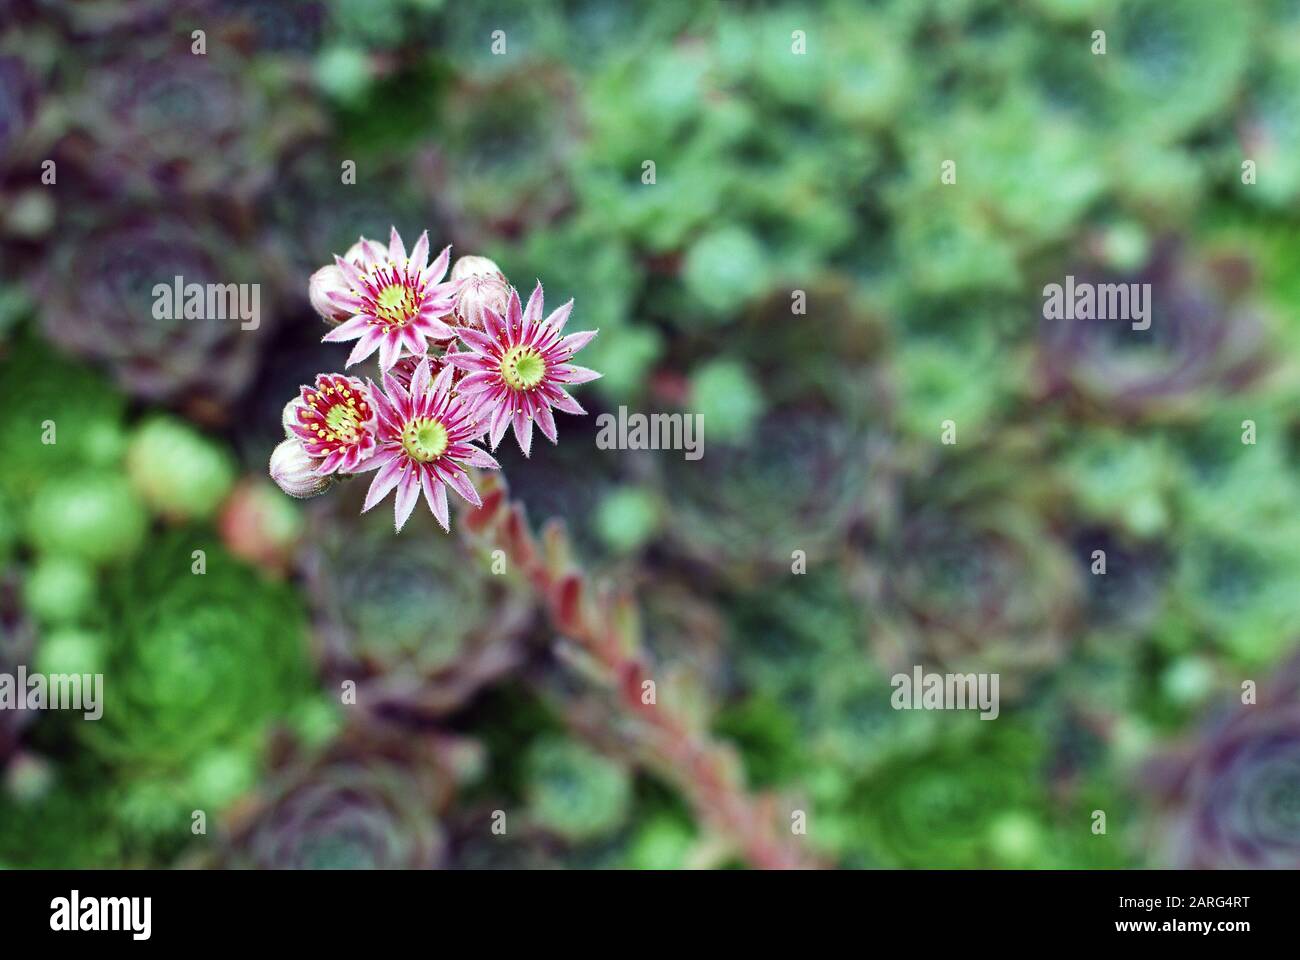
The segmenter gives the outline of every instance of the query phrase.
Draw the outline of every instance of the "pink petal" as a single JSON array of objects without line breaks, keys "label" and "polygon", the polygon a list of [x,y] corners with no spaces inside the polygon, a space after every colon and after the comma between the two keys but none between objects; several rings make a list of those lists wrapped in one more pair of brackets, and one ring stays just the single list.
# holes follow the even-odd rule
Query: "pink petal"
[{"label": "pink petal", "polygon": [[382,377],[385,391],[397,415],[394,421],[401,423],[411,419],[413,409],[409,394],[389,373],[384,372]]},{"label": "pink petal", "polygon": [[395,364],[400,355],[401,347],[401,341],[400,334],[396,331],[389,331],[383,335],[379,345],[379,361],[381,370],[388,370]]},{"label": "pink petal", "polygon": [[463,444],[449,448],[454,452],[450,454],[456,459],[471,466],[485,469],[500,469],[500,465],[490,454],[471,444]]},{"label": "pink petal", "polygon": [[483,502],[467,476],[464,472],[453,468],[445,468],[443,474],[448,484],[463,498],[475,507],[481,506]]},{"label": "pink petal", "polygon": [[329,291],[325,294],[331,302],[355,312],[360,312],[364,307],[364,300],[352,294],[333,291]]},{"label": "pink petal", "polygon": [[396,531],[400,532],[419,499],[420,490],[419,471],[408,463],[408,468],[402,475],[398,485],[394,508],[395,525]]},{"label": "pink petal", "polygon": [[406,252],[404,244],[400,236],[394,226],[390,226],[390,239],[388,253],[389,260],[394,264],[400,266],[406,259]]},{"label": "pink petal", "polygon": [[367,265],[372,267],[378,265],[383,258],[385,254],[384,248],[381,244],[374,240],[361,237],[359,241],[362,247],[363,256]]},{"label": "pink petal", "polygon": [[600,372],[582,366],[566,364],[554,367],[552,372],[557,380],[564,383],[574,385],[592,381],[603,376]]},{"label": "pink petal", "polygon": [[554,418],[549,405],[543,403],[537,405],[536,420],[539,428],[542,432],[553,444],[557,442],[557,430]]},{"label": "pink petal", "polygon": [[496,342],[485,334],[471,328],[457,327],[456,334],[468,345],[481,354],[491,354]]},{"label": "pink petal", "polygon": [[440,401],[445,399],[450,389],[452,379],[455,373],[455,368],[449,365],[445,365],[434,381],[432,387],[432,391],[436,399]]},{"label": "pink petal", "polygon": [[460,353],[454,353],[448,352],[443,359],[452,366],[465,371],[480,372],[490,370],[493,366],[492,362],[478,354]]},{"label": "pink petal", "polygon": [[411,254],[410,260],[413,271],[417,274],[422,273],[426,267],[429,250],[428,234],[426,229],[421,235]]},{"label": "pink petal", "polygon": [[383,451],[357,464],[350,472],[357,474],[371,471],[380,467],[389,462],[394,458],[394,454],[388,451]]},{"label": "pink petal", "polygon": [[431,379],[431,371],[430,362],[427,357],[418,364],[415,372],[412,376],[410,387],[410,396],[415,397],[421,397],[429,391]]},{"label": "pink petal", "polygon": [[365,499],[362,512],[367,512],[382,500],[393,488],[399,481],[406,462],[404,458],[394,457],[384,464],[372,481]]},{"label": "pink petal", "polygon": [[484,329],[489,338],[495,341],[503,341],[506,335],[505,328],[505,323],[501,316],[489,307],[484,307],[482,311]]},{"label": "pink petal", "polygon": [[449,531],[449,511],[445,488],[441,481],[435,478],[432,471],[422,471],[421,483],[426,501],[435,518],[445,531]]},{"label": "pink petal", "polygon": [[322,337],[322,342],[343,342],[361,337],[372,326],[370,317],[363,315],[357,315],[334,328]]},{"label": "pink petal", "polygon": [[373,382],[369,382],[369,391],[371,399],[380,420],[386,423],[396,431],[400,423],[400,416],[387,397],[374,386]]},{"label": "pink petal", "polygon": [[355,346],[345,363],[345,367],[350,367],[367,358],[378,349],[383,340],[383,332],[379,328],[371,327]]},{"label": "pink petal", "polygon": [[316,468],[316,472],[322,476],[330,474],[334,472],[342,461],[344,456],[342,451],[337,450],[326,456]]},{"label": "pink petal", "polygon": [[562,389],[552,387],[546,394],[553,407],[564,412],[576,415],[586,415],[585,411],[578,402]]},{"label": "pink petal", "polygon": [[536,323],[540,321],[544,304],[543,299],[543,289],[540,280],[538,280],[523,313],[523,328],[531,329]]},{"label": "pink petal", "polygon": [[351,263],[336,255],[335,256],[335,262],[343,274],[350,287],[355,290],[365,290],[365,282],[362,273]]},{"label": "pink petal", "polygon": [[455,339],[457,331],[432,316],[418,316],[413,322],[413,325],[429,338],[440,341]]},{"label": "pink petal", "polygon": [[596,336],[598,331],[593,330],[591,331],[584,331],[571,334],[563,338],[560,342],[561,349],[565,350],[571,356],[580,350]]},{"label": "pink petal", "polygon": [[522,328],[522,313],[517,290],[512,287],[507,306],[507,313],[505,319],[505,324],[507,331],[507,341],[512,332]]},{"label": "pink petal", "polygon": [[498,373],[488,371],[479,371],[470,374],[461,379],[456,386],[459,394],[467,396],[487,390],[499,384],[501,379]]},{"label": "pink petal", "polygon": [[401,327],[399,335],[401,343],[411,355],[416,356],[423,354],[427,351],[427,343],[424,339],[422,333],[412,325]]},{"label": "pink petal", "polygon": [[546,320],[545,325],[551,332],[558,334],[562,331],[568,320],[573,308],[574,300],[571,298],[568,302],[558,308],[549,315]]},{"label": "pink petal", "polygon": [[530,455],[532,432],[532,421],[522,409],[516,411],[513,417],[513,428],[519,446],[525,457]]},{"label": "pink petal", "polygon": [[449,265],[451,245],[447,245],[429,267],[422,272],[421,280],[426,286],[439,283],[446,273]]},{"label": "pink petal", "polygon": [[498,405],[493,412],[490,429],[490,445],[492,450],[496,449],[510,421],[510,406],[503,402]]}]

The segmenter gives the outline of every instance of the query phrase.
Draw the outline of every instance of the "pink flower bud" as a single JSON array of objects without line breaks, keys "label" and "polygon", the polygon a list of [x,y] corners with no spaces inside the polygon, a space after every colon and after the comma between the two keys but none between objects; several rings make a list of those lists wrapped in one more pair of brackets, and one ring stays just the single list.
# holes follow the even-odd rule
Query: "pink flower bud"
[{"label": "pink flower bud", "polygon": [[509,301],[510,287],[505,277],[495,262],[485,257],[467,256],[458,259],[453,266],[450,277],[451,281],[464,281],[455,295],[453,311],[451,316],[455,324],[482,330],[484,326],[483,310],[490,309],[500,316],[504,316]]},{"label": "pink flower bud", "polygon": [[309,298],[312,306],[325,321],[331,325],[337,325],[352,316],[353,312],[330,299],[329,294],[348,295],[350,291],[342,272],[338,266],[331,264],[318,269],[309,279]]},{"label": "pink flower bud", "polygon": [[287,402],[282,412],[282,426],[284,430],[286,438],[291,439],[295,437],[291,427],[299,424],[297,413],[297,409],[299,405],[299,399],[295,398]]},{"label": "pink flower bud", "polygon": [[[316,271],[309,280],[309,298],[314,309],[331,325],[337,325],[354,315],[355,311],[339,305],[329,294],[350,295],[354,293],[338,264],[329,264]],[[382,262],[386,249],[373,240],[361,238],[347,250],[342,259],[364,271],[376,262]]]},{"label": "pink flower bud", "polygon": [[319,461],[308,456],[299,440],[287,439],[279,444],[272,453],[269,463],[269,473],[273,481],[287,494],[296,498],[309,498],[321,494],[331,486],[335,479],[333,475],[323,476],[316,472]]}]

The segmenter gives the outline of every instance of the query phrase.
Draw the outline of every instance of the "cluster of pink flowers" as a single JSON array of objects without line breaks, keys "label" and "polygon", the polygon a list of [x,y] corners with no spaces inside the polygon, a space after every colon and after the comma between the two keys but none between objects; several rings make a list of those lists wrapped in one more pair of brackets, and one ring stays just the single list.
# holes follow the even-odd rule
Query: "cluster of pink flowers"
[{"label": "cluster of pink flowers", "polygon": [[595,335],[595,330],[564,334],[573,301],[544,316],[543,290],[539,281],[525,306],[494,262],[482,257],[461,257],[447,276],[451,250],[448,245],[430,264],[428,234],[422,234],[409,255],[395,228],[387,246],[365,238],[310,277],[311,304],[332,328],[322,339],[327,342],[355,342],[345,364],[348,369],[378,354],[379,388],[372,379],[324,372],[284,407],[285,439],[270,456],[270,474],[283,491],[295,497],[316,496],[342,477],[375,471],[362,511],[371,509],[395,489],[395,526],[400,532],[422,495],[443,530],[450,530],[447,486],[474,506],[481,505],[468,468],[499,469],[497,461],[479,445],[486,439],[494,451],[509,427],[525,456],[530,455],[533,422],[553,444],[558,438],[552,408],[575,415],[586,412],[564,388],[596,379],[600,374],[570,361]]}]

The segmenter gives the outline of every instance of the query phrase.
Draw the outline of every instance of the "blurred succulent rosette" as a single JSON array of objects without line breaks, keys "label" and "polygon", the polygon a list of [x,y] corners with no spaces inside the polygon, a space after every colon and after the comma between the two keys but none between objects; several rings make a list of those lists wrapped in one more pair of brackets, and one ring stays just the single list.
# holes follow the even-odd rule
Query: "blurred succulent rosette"
[{"label": "blurred succulent rosette", "polygon": [[174,522],[198,521],[211,519],[234,484],[234,467],[225,449],[178,419],[157,416],[140,423],[133,432],[126,453],[126,471],[136,491],[154,512]]},{"label": "blurred succulent rosette", "polygon": [[580,743],[561,737],[548,737],[538,740],[530,749],[526,763],[528,772],[527,799],[529,815],[538,824],[572,843],[610,834],[620,826],[627,814],[631,798],[631,779],[626,769],[616,761],[598,754]]},{"label": "blurred succulent rosette", "polygon": [[[1084,261],[1051,281],[1061,287],[1063,316],[1043,316],[1040,338],[1040,376],[1048,396],[1065,395],[1088,411],[1110,418],[1183,418],[1205,398],[1246,388],[1267,368],[1265,318],[1248,296],[1249,264],[1238,258],[1200,258],[1174,238],[1158,243],[1145,264],[1136,270],[1109,269]],[[1094,295],[1096,304],[1089,310],[1077,309],[1080,295]],[[1137,317],[1135,297],[1144,299],[1146,318]],[[1071,275],[1076,302],[1067,303]],[[1127,300],[1129,310],[1115,309]]]},{"label": "blurred succulent rosette", "polygon": [[[227,208],[250,204],[270,181],[279,155],[319,127],[315,103],[303,97],[268,97],[267,84],[255,82],[255,61],[232,46],[221,47],[219,4],[212,9],[143,28],[113,31],[90,48],[89,66],[78,78],[77,96],[70,101],[72,135],[65,144],[65,153],[86,176],[114,194],[147,197],[218,196]],[[193,35],[195,22],[203,22],[202,38]],[[204,143],[207,149],[195,150],[195,143]]]},{"label": "blurred succulent rosette", "polygon": [[267,579],[231,554],[200,528],[180,528],[155,538],[149,551],[110,579],[105,611],[103,666],[108,704],[100,721],[79,725],[86,742],[109,762],[142,773],[173,776],[196,787],[205,784],[203,765],[216,753],[231,751],[256,757],[270,728],[292,715],[308,698],[311,674],[305,637],[305,615],[292,591]]},{"label": "blurred succulent rosette", "polygon": [[[76,231],[58,249],[37,287],[45,331],[56,343],[80,356],[105,364],[125,391],[148,402],[178,404],[192,416],[215,424],[228,421],[232,402],[248,385],[272,325],[254,270],[241,251],[238,239],[213,223],[188,220],[178,211],[134,211]],[[215,288],[220,288],[219,316],[210,315]],[[246,320],[239,314],[241,302],[245,313],[259,313]]]},{"label": "blurred succulent rosette", "polygon": [[[852,809],[857,812],[846,827],[868,855],[859,865],[894,868],[975,869],[1041,867],[1080,862],[1116,867],[1124,862],[1122,846],[1108,836],[1094,836],[1087,830],[1088,812],[1078,800],[1049,801],[1046,769],[1049,752],[1041,734],[1025,723],[1003,720],[986,723],[974,717],[962,717],[959,728],[953,729],[924,749],[901,756],[866,777],[852,791]],[[1090,842],[1101,849],[1085,851]]]},{"label": "blurred succulent rosette", "polygon": [[[5,468],[0,474],[0,488],[18,501],[26,501],[48,480],[80,470],[101,470],[119,465],[127,438],[123,424],[126,402],[104,379],[85,365],[55,353],[39,339],[26,333],[10,342],[0,357],[0,403],[11,415],[0,421],[0,441],[7,453]],[[42,431],[55,439],[53,443],[39,443]]]},{"label": "blurred succulent rosette", "polygon": [[218,521],[218,527],[224,544],[237,557],[268,572],[283,576],[288,572],[303,534],[305,523],[301,513],[269,483],[262,479],[248,477],[237,484],[222,509]]},{"label": "blurred succulent rosette", "polygon": [[891,510],[876,517],[850,567],[850,576],[869,613],[868,637],[877,659],[891,671],[921,666],[928,671],[998,673],[1003,695],[1023,692],[1027,679],[1059,661],[1066,653],[1082,595],[1081,573],[1065,542],[1045,524],[1035,508],[1033,486],[1017,487],[1018,479],[983,472],[960,479],[961,468],[953,466],[942,488],[920,475],[904,479]]},{"label": "blurred succulent rosette", "polygon": [[57,139],[58,123],[47,108],[49,101],[44,95],[46,80],[35,65],[19,50],[10,51],[0,46],[0,246],[4,262],[0,274],[21,275],[21,245],[41,241],[52,227],[55,219],[55,205],[47,185],[42,183],[53,141]]},{"label": "blurred succulent rosette", "polygon": [[494,236],[514,236],[548,225],[573,202],[567,162],[580,128],[574,78],[559,63],[547,63],[484,77],[465,75],[448,95],[446,113],[442,120],[435,183],[456,183],[457,190],[437,190],[434,195],[442,217],[469,248],[480,249]]},{"label": "blurred succulent rosette", "polygon": [[710,440],[708,414],[704,415],[702,457],[688,460],[680,450],[660,452],[664,494],[674,518],[668,529],[671,550],[689,563],[696,563],[722,582],[744,586],[830,560],[842,549],[850,529],[865,516],[881,474],[874,469],[885,451],[883,438],[870,436],[849,422],[821,409],[785,408],[773,410],[758,420],[744,440]]},{"label": "blurred succulent rosette", "polygon": [[450,537],[430,524],[418,525],[395,538],[389,525],[375,523],[359,513],[365,484],[359,482],[336,492],[311,513],[300,562],[307,582],[321,668],[333,687],[350,680],[356,687],[356,706],[372,715],[400,721],[446,714],[465,704],[478,690],[522,663],[524,632],[534,617],[530,598],[509,575],[493,575],[490,558],[472,549],[454,528]]},{"label": "blurred succulent rosette", "polygon": [[1157,808],[1157,853],[1163,862],[1180,869],[1258,869],[1291,870],[1300,868],[1300,656],[1293,655],[1270,676],[1238,687],[1242,703],[1224,708],[1198,731],[1145,763],[1137,784]]},{"label": "blurred succulent rosette", "polygon": [[352,730],[318,755],[291,759],[260,788],[257,795],[235,813],[214,861],[226,868],[283,869],[434,869],[444,865],[446,841],[440,819],[454,795],[457,780],[465,774],[466,744],[440,735],[414,734],[393,738]]}]

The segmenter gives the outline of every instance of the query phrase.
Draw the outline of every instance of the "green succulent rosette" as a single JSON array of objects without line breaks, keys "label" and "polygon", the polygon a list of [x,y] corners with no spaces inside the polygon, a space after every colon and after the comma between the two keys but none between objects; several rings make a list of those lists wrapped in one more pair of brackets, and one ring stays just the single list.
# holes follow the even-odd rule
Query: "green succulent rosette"
[{"label": "green succulent rosette", "polygon": [[1000,453],[1004,460],[998,471],[970,472],[971,460],[949,468],[946,483],[940,486],[916,473],[903,481],[901,495],[893,510],[880,516],[854,556],[851,578],[869,613],[868,638],[878,660],[891,672],[921,666],[927,671],[1000,673],[1003,696],[1023,694],[1032,677],[1057,663],[1068,651],[1081,601],[1083,569],[1077,564],[1066,541],[1039,516],[1035,484],[1017,485],[1008,472],[1016,461],[1010,453]]},{"label": "green succulent rosette", "polygon": [[1042,736],[1029,725],[1002,720],[986,723],[971,716],[949,719],[952,728],[927,750],[899,758],[864,779],[852,795],[854,846],[863,865],[931,869],[1070,868],[1123,865],[1128,855],[1117,831],[1093,834],[1090,802],[1096,797],[1086,789],[1063,801],[1052,790],[1047,767],[1049,752]]},{"label": "green succulent rosette", "polygon": [[311,518],[301,561],[308,588],[319,661],[333,690],[350,681],[355,687],[356,705],[373,714],[394,718],[444,715],[461,707],[481,688],[521,665],[523,633],[533,619],[532,602],[508,569],[494,575],[491,558],[476,551],[458,535],[448,535],[433,527],[410,529],[395,539],[389,522],[359,511],[363,488],[341,492]]},{"label": "green succulent rosette", "polygon": [[807,786],[820,801],[840,803],[854,775],[878,765],[898,752],[917,749],[927,741],[935,724],[922,712],[903,712],[892,709],[890,679],[866,642],[868,616],[859,598],[848,589],[839,570],[824,570],[793,578],[787,585],[749,594],[738,600],[732,622],[732,669],[740,697],[720,710],[716,727],[739,744],[750,776],[757,782]]},{"label": "green succulent rosette", "polygon": [[[1246,75],[1251,56],[1251,34],[1256,20],[1256,9],[1247,4],[1234,4],[1227,7],[1212,0],[1198,0],[1169,4],[1154,0],[1135,0],[1117,6],[1115,24],[1107,33],[1107,54],[1097,59],[1102,78],[1112,98],[1114,119],[1120,129],[1155,141],[1170,140],[1187,133],[1228,106]],[[1163,91],[1158,99],[1147,95],[1155,87]]]},{"label": "green succulent rosette", "polygon": [[5,469],[0,472],[0,489],[16,500],[27,501],[45,482],[82,467],[112,467],[120,461],[125,442],[122,420],[126,401],[90,368],[53,353],[28,333],[7,344],[0,356],[0,403],[8,413],[0,421],[0,442],[6,453]]},{"label": "green succulent rosette", "polygon": [[78,725],[85,742],[108,762],[126,769],[159,773],[170,771],[188,775],[210,750],[258,748],[271,725],[288,717],[307,696],[311,679],[305,639],[305,615],[294,593],[282,584],[272,582],[231,555],[203,531],[194,528],[170,532],[153,541],[145,554],[109,579],[102,618],[106,637],[104,715],[100,721]]},{"label": "green succulent rosette", "polygon": [[757,421],[752,434],[763,442],[710,442],[705,423],[704,456],[689,461],[676,451],[662,457],[662,480],[676,514],[666,533],[673,553],[703,567],[723,582],[746,585],[790,573],[799,562],[806,569],[829,562],[843,546],[849,528],[868,511],[877,477],[872,471],[883,455],[883,447],[845,421],[815,409],[785,408],[771,411]]},{"label": "green succulent rosette", "polygon": [[146,513],[128,482],[116,473],[84,470],[47,481],[32,498],[26,520],[27,539],[39,554],[63,556],[90,564],[111,564],[132,556],[139,550],[145,539],[148,521]]},{"label": "green succulent rosette", "polygon": [[608,835],[620,826],[628,814],[631,798],[631,777],[622,766],[575,741],[556,737],[544,737],[531,747],[528,754],[526,796],[529,815],[538,824],[571,842],[585,841]]}]

